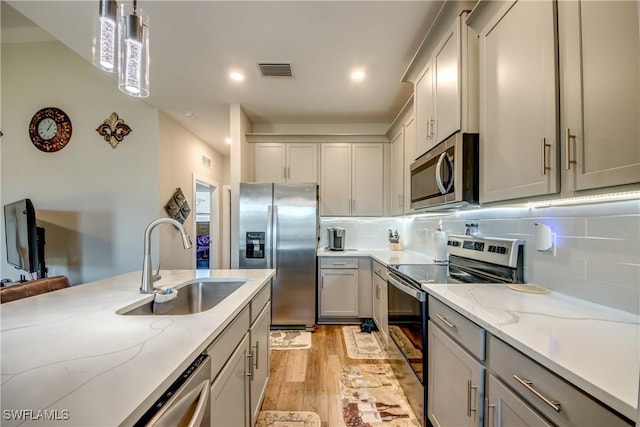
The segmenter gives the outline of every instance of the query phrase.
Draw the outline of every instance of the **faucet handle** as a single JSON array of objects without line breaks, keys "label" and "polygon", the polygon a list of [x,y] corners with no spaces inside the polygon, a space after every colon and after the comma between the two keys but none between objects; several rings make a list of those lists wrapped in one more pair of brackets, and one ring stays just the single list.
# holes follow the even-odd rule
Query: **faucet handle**
[{"label": "faucet handle", "polygon": [[152,279],[153,281],[157,281],[161,279],[160,271],[160,267],[161,263],[159,261],[157,269],[155,274],[152,275]]}]

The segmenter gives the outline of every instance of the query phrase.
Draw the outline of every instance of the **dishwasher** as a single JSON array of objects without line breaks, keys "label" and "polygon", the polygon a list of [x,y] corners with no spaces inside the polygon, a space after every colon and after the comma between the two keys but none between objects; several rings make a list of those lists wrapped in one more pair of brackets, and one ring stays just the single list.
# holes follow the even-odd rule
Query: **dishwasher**
[{"label": "dishwasher", "polygon": [[202,427],[210,425],[210,392],[211,360],[210,356],[204,354],[199,356],[137,422],[133,427]]}]

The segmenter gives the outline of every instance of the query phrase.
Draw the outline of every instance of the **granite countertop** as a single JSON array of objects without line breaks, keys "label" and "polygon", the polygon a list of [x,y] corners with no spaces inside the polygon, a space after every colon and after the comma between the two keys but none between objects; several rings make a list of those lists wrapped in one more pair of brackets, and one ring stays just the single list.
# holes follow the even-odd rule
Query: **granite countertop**
[{"label": "granite countertop", "polygon": [[[169,287],[190,280],[207,278],[248,280],[245,284],[212,309],[198,314],[177,316],[125,316],[116,314],[117,310],[143,300],[151,300],[153,296],[139,294],[140,272],[130,273],[5,304],[1,308],[1,383],[3,426],[26,425],[103,426],[132,425],[186,368],[216,337],[274,274],[274,270],[162,270],[162,279],[155,283],[155,287]],[[39,410],[57,410],[58,420],[33,420],[24,422],[7,419],[7,410],[33,410],[32,417],[36,417]]]},{"label": "granite countertop", "polygon": [[318,248],[317,252],[317,256],[324,257],[370,257],[386,265],[393,264],[429,264],[433,263],[433,257],[416,252],[404,250],[396,251],[381,249],[362,249],[352,250],[348,249],[344,251],[333,251],[322,248]]},{"label": "granite countertop", "polygon": [[423,288],[430,294],[536,361],[634,421],[638,402],[638,383],[640,372],[640,316],[585,301],[554,292],[544,295],[525,294],[507,289],[506,285],[466,284],[423,284]]}]

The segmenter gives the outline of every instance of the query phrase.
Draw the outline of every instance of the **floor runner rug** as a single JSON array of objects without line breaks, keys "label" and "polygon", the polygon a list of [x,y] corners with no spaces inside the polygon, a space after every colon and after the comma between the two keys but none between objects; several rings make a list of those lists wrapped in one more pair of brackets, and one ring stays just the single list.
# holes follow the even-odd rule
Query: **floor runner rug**
[{"label": "floor runner rug", "polygon": [[347,350],[348,357],[354,359],[389,359],[388,353],[385,350],[383,345],[378,337],[378,332],[367,333],[365,332],[361,332],[359,326],[343,326],[343,334],[345,343]]},{"label": "floor runner rug", "polygon": [[420,425],[413,412],[389,364],[361,364],[347,366],[339,375],[340,392],[342,401],[344,423],[349,427],[419,427]]},{"label": "floor runner rug", "polygon": [[270,350],[284,350],[307,349],[311,347],[311,332],[300,330],[278,330],[270,332]]},{"label": "floor runner rug", "polygon": [[261,411],[256,422],[256,427],[321,427],[321,421],[318,414],[311,412],[276,411]]}]

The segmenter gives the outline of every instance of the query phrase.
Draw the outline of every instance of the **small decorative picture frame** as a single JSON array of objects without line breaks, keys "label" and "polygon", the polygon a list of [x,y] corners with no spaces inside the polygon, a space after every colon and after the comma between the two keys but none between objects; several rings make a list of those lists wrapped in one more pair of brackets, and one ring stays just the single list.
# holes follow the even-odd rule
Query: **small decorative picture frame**
[{"label": "small decorative picture frame", "polygon": [[182,188],[177,188],[174,194],[169,200],[165,206],[165,210],[170,217],[178,221],[183,224],[189,215],[191,211],[191,209],[181,189]]}]

